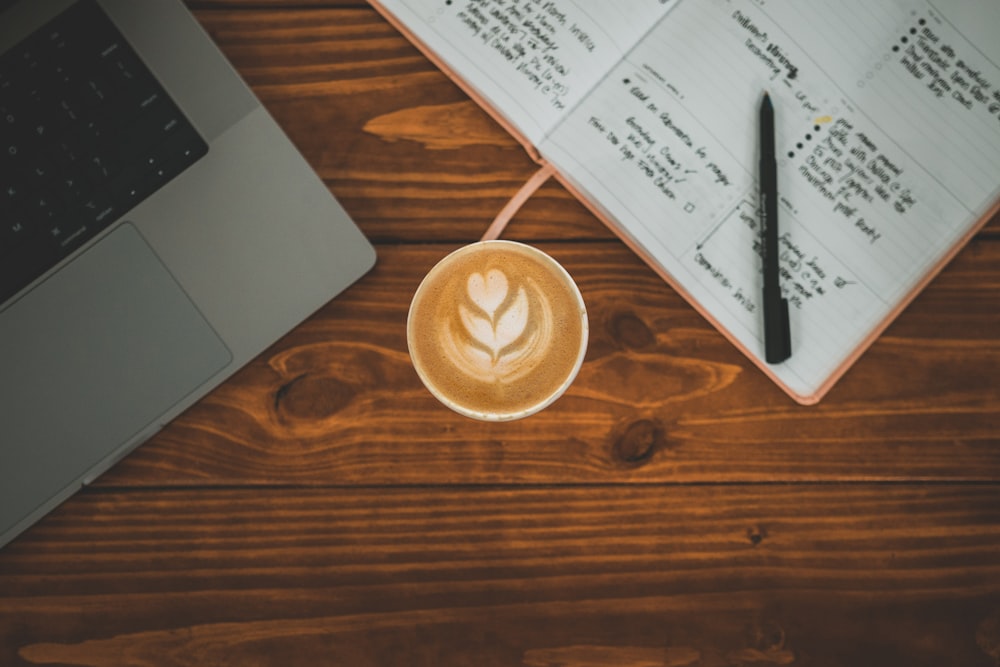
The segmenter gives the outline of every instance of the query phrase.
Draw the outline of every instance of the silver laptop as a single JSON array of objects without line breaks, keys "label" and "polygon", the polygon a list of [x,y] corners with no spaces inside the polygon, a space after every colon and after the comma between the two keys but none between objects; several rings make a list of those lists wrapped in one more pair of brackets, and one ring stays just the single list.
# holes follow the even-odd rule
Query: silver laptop
[{"label": "silver laptop", "polygon": [[0,0],[0,547],[99,474],[370,269],[376,256],[365,238],[179,0]]}]

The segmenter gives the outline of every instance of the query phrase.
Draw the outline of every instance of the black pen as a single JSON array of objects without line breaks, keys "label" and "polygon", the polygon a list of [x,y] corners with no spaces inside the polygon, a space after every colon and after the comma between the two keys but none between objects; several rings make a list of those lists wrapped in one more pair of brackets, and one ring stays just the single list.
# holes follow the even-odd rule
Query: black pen
[{"label": "black pen", "polygon": [[771,364],[783,362],[791,356],[791,348],[788,305],[787,300],[781,296],[778,243],[778,220],[777,169],[775,151],[774,109],[769,96],[765,91],[759,114],[760,128],[760,158],[759,173],[761,221],[763,241],[763,285],[765,352],[766,361]]}]

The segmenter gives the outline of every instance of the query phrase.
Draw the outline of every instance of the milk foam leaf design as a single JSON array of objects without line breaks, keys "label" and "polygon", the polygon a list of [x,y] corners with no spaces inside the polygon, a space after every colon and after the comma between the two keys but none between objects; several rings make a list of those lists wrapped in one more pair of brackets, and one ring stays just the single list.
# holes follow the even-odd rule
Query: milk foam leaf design
[{"label": "milk foam leaf design", "polygon": [[472,343],[477,344],[485,350],[489,351],[492,357],[496,335],[491,321],[464,305],[459,305],[459,312],[462,323]]},{"label": "milk foam leaf design", "polygon": [[493,269],[484,274],[475,273],[467,279],[465,302],[458,305],[454,323],[442,332],[442,347],[460,371],[481,382],[513,382],[529,374],[545,357],[544,352],[553,341],[553,320],[551,307],[546,299],[539,297],[537,286],[530,279],[524,284],[514,284],[499,270]]},{"label": "milk foam leaf design", "polygon": [[509,283],[507,277],[501,270],[492,269],[487,272],[485,277],[479,273],[475,273],[469,276],[467,283],[467,292],[472,300],[491,320],[495,321],[495,314],[497,310],[507,297],[509,289]]},{"label": "milk foam leaf design", "polygon": [[469,308],[462,304],[459,308],[459,315],[472,344],[489,353],[492,361],[496,362],[505,348],[515,342],[524,332],[528,323],[528,299],[523,287],[519,287],[516,296],[511,300],[507,298],[510,290],[509,282],[504,273],[496,269],[492,269],[484,276],[479,273],[472,274],[467,281],[468,296],[477,308]]},{"label": "milk foam leaf design", "polygon": [[524,288],[519,288],[514,302],[500,315],[495,324],[495,340],[492,349],[494,358],[498,358],[507,347],[519,339],[524,332],[528,324],[529,307],[528,300]]}]

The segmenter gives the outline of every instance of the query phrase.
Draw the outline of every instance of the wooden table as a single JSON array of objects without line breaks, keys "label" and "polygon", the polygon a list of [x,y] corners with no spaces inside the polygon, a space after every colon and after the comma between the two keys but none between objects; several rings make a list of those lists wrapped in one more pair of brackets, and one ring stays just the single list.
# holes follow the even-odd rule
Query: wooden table
[{"label": "wooden table", "polygon": [[949,665],[995,667],[1000,661],[1000,230],[995,219],[898,319],[817,407],[795,405],[560,187],[550,181],[516,217],[504,237],[534,243],[559,259],[578,280],[591,315],[592,342],[578,381],[551,409],[524,421],[494,426],[461,418],[435,403],[409,366],[403,329],[410,295],[435,260],[477,236],[536,167],[518,145],[362,2],[219,1],[193,4],[196,14],[379,250],[378,267],[99,480],[0,551],[0,665],[469,665],[586,666]]}]

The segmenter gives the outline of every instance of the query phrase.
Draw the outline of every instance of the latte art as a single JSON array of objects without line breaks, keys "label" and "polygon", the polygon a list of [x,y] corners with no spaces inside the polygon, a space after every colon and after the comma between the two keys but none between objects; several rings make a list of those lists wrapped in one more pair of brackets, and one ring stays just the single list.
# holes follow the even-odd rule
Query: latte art
[{"label": "latte art", "polygon": [[437,398],[460,413],[481,419],[500,420],[519,418],[535,412],[557,398],[573,380],[583,360],[587,338],[586,312],[577,287],[565,270],[544,253],[527,245],[506,241],[492,241],[473,244],[452,253],[431,270],[415,293],[408,318],[407,335],[411,359],[422,381]]},{"label": "latte art", "polygon": [[552,312],[547,300],[540,297],[538,286],[529,279],[522,284],[514,284],[501,269],[490,269],[486,275],[474,273],[467,279],[466,302],[458,304],[458,318],[445,331],[446,340],[442,343],[448,350],[459,369],[479,381],[512,382],[529,373],[544,359],[547,349],[553,342]]}]

